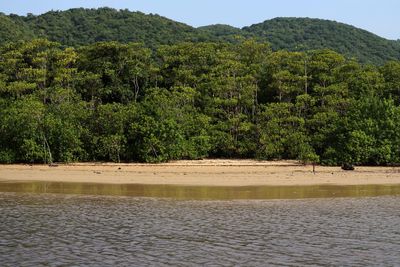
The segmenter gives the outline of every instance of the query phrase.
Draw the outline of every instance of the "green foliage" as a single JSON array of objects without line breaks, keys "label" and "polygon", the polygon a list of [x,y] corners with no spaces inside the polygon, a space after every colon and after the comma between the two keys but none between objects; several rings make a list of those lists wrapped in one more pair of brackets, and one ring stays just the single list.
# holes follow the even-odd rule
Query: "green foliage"
[{"label": "green foliage", "polygon": [[152,89],[143,101],[136,121],[132,123],[130,131],[134,142],[133,148],[136,153],[135,158],[141,161],[150,162],[157,162],[178,159],[198,159],[207,156],[210,148],[209,137],[207,132],[209,119],[204,115],[199,113],[194,106],[194,98],[196,93],[192,88],[186,87],[177,87],[169,91],[165,89],[157,88]]},{"label": "green foliage", "polygon": [[47,144],[52,155],[54,161],[65,162],[81,161],[86,159],[86,152],[84,151],[81,139],[84,129],[80,122],[85,118],[85,111],[79,103],[74,104],[64,103],[55,107],[49,106],[47,112],[43,126]]},{"label": "green foliage", "polygon": [[83,74],[80,80],[81,86],[80,93],[84,95],[84,100],[97,100],[103,103],[116,102],[126,103],[132,100],[136,101],[143,93],[143,88],[147,86],[150,81],[151,67],[151,51],[138,44],[131,43],[126,45],[114,42],[103,42],[81,48],[78,55],[77,66],[78,71]]},{"label": "green foliage", "polygon": [[43,104],[33,97],[20,99],[8,103],[1,108],[0,113],[1,137],[1,149],[3,157],[6,162],[10,160],[32,162],[44,160],[45,154],[45,150],[43,146],[44,140],[43,122],[45,114],[45,108]]},{"label": "green foliage", "polygon": [[140,12],[131,12],[127,10],[117,10],[110,8],[88,9],[79,8],[65,11],[51,11],[39,16],[17,17],[34,32],[36,37],[47,38],[50,40],[56,41],[68,46],[79,46],[107,41],[116,41],[124,43],[135,42],[140,42],[144,43],[149,47],[154,47],[161,44],[169,44],[201,38],[201,34],[191,27],[157,15],[146,15]]},{"label": "green foliage", "polygon": [[386,97],[390,97],[394,99],[397,104],[400,104],[400,62],[398,61],[390,61],[385,64],[381,69],[381,71],[385,81],[385,85],[384,96]]},{"label": "green foliage", "polygon": [[387,165],[400,163],[400,108],[399,104],[400,66],[399,61],[391,61],[382,66],[363,65],[331,50],[315,50],[303,52],[271,51],[270,46],[252,39],[239,41],[235,44],[221,43],[184,43],[160,46],[155,52],[138,43],[101,42],[78,48],[64,48],[59,44],[43,39],[4,44],[0,49],[0,163],[28,162],[35,163],[70,162],[76,161],[151,162],[212,157],[273,159],[296,159],[306,164],[340,165],[344,162],[355,164]]},{"label": "green foliage", "polygon": [[353,102],[343,123],[343,128],[345,133],[339,142],[343,149],[342,155],[344,160],[358,164],[385,165],[398,162],[400,157],[399,145],[400,143],[400,135],[398,131],[400,124],[400,108],[394,104],[393,100],[389,99],[382,99],[378,97],[365,97],[361,99]]},{"label": "green foliage", "polygon": [[19,16],[14,15],[7,16],[0,12],[0,42],[3,44],[7,42],[14,42],[22,40],[27,40],[34,39],[35,35],[31,28]]},{"label": "green foliage", "polygon": [[131,119],[130,111],[136,108],[133,106],[125,106],[118,103],[97,105],[94,110],[91,111],[89,116],[86,118],[89,131],[89,136],[87,136],[89,145],[87,149],[93,157],[93,160],[102,160],[107,161],[120,162],[122,157],[126,154],[126,136],[125,138],[126,125]]},{"label": "green foliage", "polygon": [[9,149],[5,149],[0,151],[0,163],[3,164],[10,164],[16,162],[16,158],[14,150]]},{"label": "green foliage", "polygon": [[400,44],[395,41],[387,40],[364,30],[358,29],[352,26],[333,21],[317,19],[303,18],[277,18],[243,28],[244,32],[256,36],[262,40],[266,40],[271,43],[274,50],[304,51],[324,49],[328,48],[347,56],[356,58],[365,63],[372,63],[381,64],[388,60],[396,60],[400,59]]},{"label": "green foliage", "polygon": [[304,119],[295,115],[294,114],[294,105],[290,103],[271,103],[264,107],[264,111],[260,113],[260,143],[261,147],[258,151],[258,157],[265,159],[287,159],[287,158],[304,160],[312,153],[312,148],[309,143],[309,139],[306,134],[305,123]]},{"label": "green foliage", "polygon": [[242,40],[248,38],[253,38],[256,36],[251,33],[249,33],[245,32],[238,28],[233,27],[233,26],[221,24],[216,24],[214,25],[205,26],[201,27],[197,28],[197,29],[206,33],[207,33],[208,37],[211,40],[215,41],[219,40],[224,42],[233,43],[238,43]]},{"label": "green foliage", "polygon": [[331,49],[350,58],[356,58],[364,63],[384,64],[387,60],[400,60],[400,42],[382,38],[364,30],[338,22],[318,19],[302,18],[277,18],[239,29],[228,25],[212,25],[196,28],[169,19],[158,15],[151,14],[147,15],[140,12],[131,12],[127,10],[117,10],[110,8],[89,9],[77,8],[64,11],[51,11],[38,16],[30,14],[26,16],[8,15],[0,14],[0,44],[11,41],[30,40],[37,38],[44,38],[60,43],[64,46],[72,46],[76,48],[99,42],[115,41],[128,44],[132,42],[143,43],[147,48],[155,49],[162,45],[170,45],[185,42],[212,42],[236,44],[248,39],[255,39],[262,42],[269,42],[274,50],[303,51],[326,49]]}]

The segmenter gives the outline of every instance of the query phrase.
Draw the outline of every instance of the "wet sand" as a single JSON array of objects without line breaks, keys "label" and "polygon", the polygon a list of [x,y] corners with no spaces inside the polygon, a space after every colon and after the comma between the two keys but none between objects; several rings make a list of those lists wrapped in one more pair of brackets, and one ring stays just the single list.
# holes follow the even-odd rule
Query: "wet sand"
[{"label": "wet sand", "polygon": [[181,161],[159,164],[128,164],[92,163],[60,164],[56,166],[40,165],[0,165],[0,182],[33,182],[37,181],[50,182],[81,183],[116,184],[169,185],[202,186],[299,186],[322,185],[396,185],[400,184],[400,167],[356,167],[356,171],[344,171],[339,167],[328,167],[316,166],[316,173],[312,173],[312,165],[305,166],[295,161],[263,161],[241,160],[200,160],[198,161]]}]

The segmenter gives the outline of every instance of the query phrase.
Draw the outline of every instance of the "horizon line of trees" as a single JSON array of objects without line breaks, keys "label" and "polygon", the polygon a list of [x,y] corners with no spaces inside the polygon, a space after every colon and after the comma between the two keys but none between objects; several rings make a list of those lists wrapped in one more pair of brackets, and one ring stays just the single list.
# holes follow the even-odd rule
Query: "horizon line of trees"
[{"label": "horizon line of trees", "polygon": [[400,61],[391,61],[382,66],[363,65],[331,50],[318,50],[305,52],[271,51],[269,44],[246,40],[237,44],[211,43],[185,43],[161,46],[155,51],[136,43],[101,42],[77,48],[63,48],[60,44],[43,39],[5,44],[0,49],[0,163],[42,163],[83,161],[144,162],[159,162],[182,159],[219,158],[292,159],[329,165],[348,163],[359,165],[391,165],[400,163]]}]

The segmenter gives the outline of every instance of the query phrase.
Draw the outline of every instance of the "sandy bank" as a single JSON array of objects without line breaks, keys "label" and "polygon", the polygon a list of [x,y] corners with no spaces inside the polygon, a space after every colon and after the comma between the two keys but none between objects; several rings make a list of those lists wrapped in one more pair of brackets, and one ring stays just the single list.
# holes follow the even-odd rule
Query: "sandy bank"
[{"label": "sandy bank", "polygon": [[347,185],[400,184],[400,168],[384,167],[357,167],[355,171],[344,171],[337,167],[325,167],[317,166],[315,175],[312,171],[312,166],[304,166],[294,161],[271,161],[231,160],[201,160],[199,161],[180,161],[162,164],[94,164],[86,163],[63,165],[52,167],[45,165],[0,165],[0,182],[37,181],[117,184],[181,185],[230,186],[246,186],[269,185],[273,186],[314,185]]}]

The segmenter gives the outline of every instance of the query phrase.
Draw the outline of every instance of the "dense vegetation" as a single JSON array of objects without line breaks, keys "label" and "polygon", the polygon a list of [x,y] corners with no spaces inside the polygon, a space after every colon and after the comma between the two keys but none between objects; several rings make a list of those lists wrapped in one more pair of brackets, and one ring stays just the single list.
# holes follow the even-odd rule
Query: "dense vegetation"
[{"label": "dense vegetation", "polygon": [[[159,45],[178,43],[184,41],[204,41],[214,39],[211,35],[196,29],[188,25],[171,20],[161,16],[152,14],[148,15],[140,12],[132,12],[128,10],[117,10],[109,8],[89,9],[78,8],[65,11],[51,11],[39,16],[35,16],[31,14],[24,16],[12,15],[8,17],[3,15],[2,20],[11,22],[19,25],[24,28],[9,27],[9,31],[14,34],[5,33],[0,35],[0,40],[9,40],[14,35],[29,29],[32,37],[39,38],[45,38],[49,40],[58,42],[66,46],[72,46],[77,47],[102,41],[116,41],[124,43],[133,42],[139,42],[144,43],[147,47],[154,48]],[[20,40],[16,38],[12,40]]]},{"label": "dense vegetation", "polygon": [[0,15],[0,44],[7,41],[30,40],[37,38],[43,38],[60,43],[65,47],[71,46],[76,47],[92,44],[101,41],[116,41],[124,43],[139,42],[154,50],[160,45],[168,45],[180,43],[185,41],[196,42],[228,42],[232,44],[238,44],[242,39],[254,38],[261,42],[270,42],[272,50],[304,51],[329,48],[350,58],[354,57],[364,63],[384,64],[387,60],[400,60],[400,42],[387,40],[366,31],[347,25],[332,21],[302,18],[278,18],[240,29],[227,25],[214,25],[196,28],[156,15],[148,15],[138,12],[131,12],[127,10],[117,10],[109,8],[93,9],[85,9],[81,8],[64,11],[53,11],[37,16],[30,14],[23,16],[12,15],[8,16]]},{"label": "dense vegetation", "polygon": [[15,16],[6,16],[0,13],[0,40],[1,44],[12,41],[25,40],[34,39],[35,35],[31,29],[22,21],[18,20],[14,20]]},{"label": "dense vegetation", "polygon": [[386,61],[400,59],[400,47],[398,42],[387,40],[364,30],[358,29],[352,26],[327,20],[304,18],[277,18],[253,25],[249,27],[245,27],[243,31],[248,32],[271,43],[274,50],[305,51],[309,50],[329,48],[350,57],[355,57],[363,62],[374,63],[380,64]]},{"label": "dense vegetation", "polygon": [[305,52],[271,51],[269,45],[249,40],[236,44],[218,43],[184,43],[162,46],[155,51],[136,43],[102,42],[74,49],[43,39],[6,44],[0,48],[0,162],[140,161],[145,162],[157,162],[178,159],[195,159],[207,157],[274,159],[299,159],[305,162],[320,162],[324,164],[340,164],[347,162],[358,164],[400,164],[400,61],[391,61],[380,67],[360,64],[330,50],[316,50]]}]

